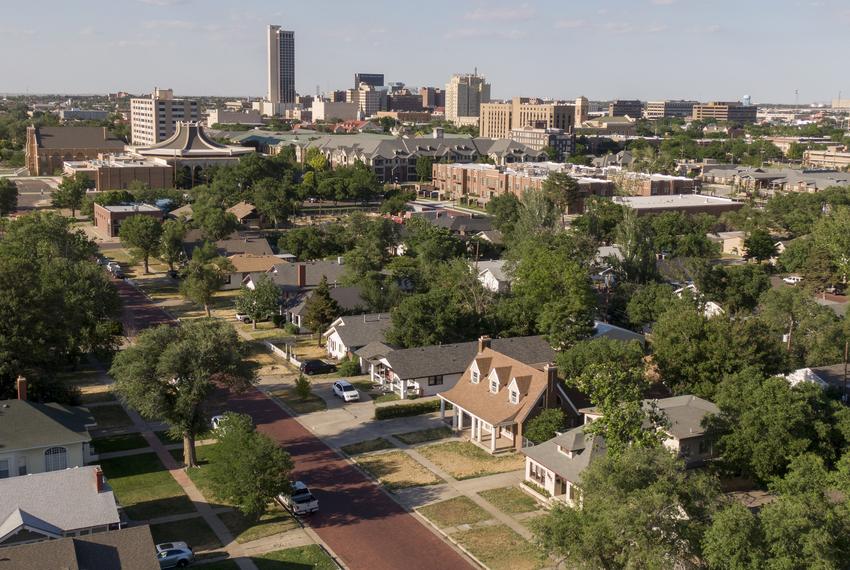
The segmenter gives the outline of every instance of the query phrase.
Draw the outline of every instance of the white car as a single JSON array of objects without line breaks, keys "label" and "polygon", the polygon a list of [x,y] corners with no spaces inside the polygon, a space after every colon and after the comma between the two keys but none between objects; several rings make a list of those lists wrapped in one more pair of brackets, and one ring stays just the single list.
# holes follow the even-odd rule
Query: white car
[{"label": "white car", "polygon": [[213,430],[217,430],[222,422],[225,418],[225,416],[223,415],[216,415],[211,418],[211,427]]},{"label": "white car", "polygon": [[355,387],[351,383],[346,380],[339,380],[333,383],[333,390],[334,394],[342,399],[346,402],[359,400],[359,393]]},{"label": "white car", "polygon": [[[191,548],[187,546],[185,548],[181,547],[159,550],[159,544],[157,547],[157,560],[161,569],[176,568],[183,568],[194,562],[194,554]],[[172,543],[175,544],[185,545],[185,543]]]},{"label": "white car", "polygon": [[795,285],[801,282],[803,279],[802,277],[794,275],[793,275],[782,278],[784,283],[791,285]]},{"label": "white car", "polygon": [[292,491],[291,495],[281,494],[277,496],[278,502],[286,508],[291,510],[296,515],[300,515],[311,514],[318,511],[319,506],[318,501],[312,494],[306,484],[300,481],[297,481],[292,484]]}]

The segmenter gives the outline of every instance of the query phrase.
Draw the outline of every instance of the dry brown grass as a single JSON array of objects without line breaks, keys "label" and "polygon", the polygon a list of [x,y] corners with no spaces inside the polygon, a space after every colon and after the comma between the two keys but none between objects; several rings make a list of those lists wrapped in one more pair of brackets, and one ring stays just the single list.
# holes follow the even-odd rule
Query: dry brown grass
[{"label": "dry brown grass", "polygon": [[392,451],[361,456],[356,459],[357,463],[388,489],[397,489],[438,484],[444,481],[415,460],[403,451]]},{"label": "dry brown grass", "polygon": [[423,516],[441,528],[455,527],[464,524],[473,524],[491,519],[491,515],[466,496],[460,496],[423,507],[416,510]]},{"label": "dry brown grass", "polygon": [[452,537],[456,540],[492,570],[534,570],[544,567],[543,562],[537,557],[535,549],[531,543],[505,525],[495,525],[475,528],[453,534]]},{"label": "dry brown grass", "polygon": [[453,477],[460,480],[517,470],[524,467],[524,457],[516,453],[511,453],[499,455],[492,455],[472,443],[465,441],[450,441],[418,448],[418,451],[448,473]]}]

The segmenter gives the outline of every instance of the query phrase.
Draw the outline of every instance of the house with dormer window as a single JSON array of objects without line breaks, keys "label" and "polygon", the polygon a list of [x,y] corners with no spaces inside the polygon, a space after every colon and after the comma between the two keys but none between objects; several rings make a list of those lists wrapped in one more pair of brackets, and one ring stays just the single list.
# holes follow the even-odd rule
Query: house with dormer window
[{"label": "house with dormer window", "polygon": [[562,408],[572,425],[578,425],[582,419],[579,410],[585,400],[582,395],[566,388],[557,375],[557,368],[551,363],[528,364],[491,348],[491,340],[485,336],[479,340],[477,353],[461,377],[451,389],[439,394],[441,401],[441,417],[445,417],[448,405],[453,409],[452,424],[455,431],[463,432],[468,430],[469,440],[492,453],[521,449],[525,444],[523,433],[524,424],[543,410],[549,408]]}]

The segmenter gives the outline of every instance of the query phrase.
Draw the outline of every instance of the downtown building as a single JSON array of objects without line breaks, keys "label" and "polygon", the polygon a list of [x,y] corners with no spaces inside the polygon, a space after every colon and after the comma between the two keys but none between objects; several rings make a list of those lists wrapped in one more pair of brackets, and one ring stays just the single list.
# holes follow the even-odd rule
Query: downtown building
[{"label": "downtown building", "polygon": [[646,118],[652,120],[671,118],[690,118],[693,114],[694,106],[698,104],[698,101],[676,100],[665,100],[661,101],[648,101],[646,107]]},{"label": "downtown building", "polygon": [[620,117],[627,116],[633,119],[638,119],[642,117],[643,109],[643,103],[639,100],[621,100],[617,99],[609,103],[608,110],[608,116],[613,117]]},{"label": "downtown building", "polygon": [[197,101],[185,99],[175,99],[172,90],[155,88],[150,97],[132,98],[130,102],[131,138],[132,145],[153,145],[170,138],[175,132],[177,124],[181,122],[198,122],[200,118]]},{"label": "downtown building", "polygon": [[478,118],[480,114],[481,105],[490,101],[490,85],[483,76],[475,74],[454,75],[446,85],[445,96],[445,120],[457,124],[478,124]]},{"label": "downtown building", "polygon": [[268,84],[267,99],[271,104],[276,105],[282,104],[293,105],[296,97],[295,82],[295,48],[294,31],[282,30],[280,26],[270,25],[268,29],[268,61],[267,80]]},{"label": "downtown building", "polygon": [[540,129],[557,129],[571,133],[575,125],[575,106],[571,104],[562,104],[521,97],[514,97],[510,103],[485,103],[480,106],[480,114],[479,127],[481,136],[492,138],[506,138],[510,136],[511,131],[529,127]]},{"label": "downtown building", "polygon": [[757,106],[753,105],[745,105],[736,101],[734,102],[717,102],[699,103],[694,105],[692,118],[695,120],[715,120],[721,122],[744,123],[754,123],[757,119]]},{"label": "downtown building", "polygon": [[381,73],[356,73],[354,76],[354,89],[359,89],[360,85],[364,83],[373,87],[378,88],[384,86],[385,76]]}]

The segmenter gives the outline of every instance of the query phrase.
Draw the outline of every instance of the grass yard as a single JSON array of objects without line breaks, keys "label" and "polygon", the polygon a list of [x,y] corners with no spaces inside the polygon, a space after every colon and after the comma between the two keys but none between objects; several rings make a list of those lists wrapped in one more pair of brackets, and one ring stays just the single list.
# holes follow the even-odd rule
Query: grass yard
[{"label": "grass yard", "polygon": [[[212,444],[208,445],[196,445],[196,458],[198,467],[192,468],[186,471],[190,478],[195,484],[207,500],[208,503],[216,502],[217,499],[212,492],[210,487],[209,478],[205,466],[208,465],[210,458],[210,453],[218,444]],[[169,451],[173,456],[182,466],[183,462],[183,448]],[[228,504],[219,501],[218,504]]]},{"label": "grass yard", "polygon": [[309,545],[305,546],[270,552],[251,559],[260,570],[336,570],[338,566],[319,545]]},{"label": "grass yard", "polygon": [[385,453],[379,453],[357,457],[356,460],[359,465],[388,489],[397,489],[438,484],[444,482],[439,477],[402,451],[392,451]]},{"label": "grass yard", "polygon": [[451,536],[492,570],[534,570],[544,566],[543,562],[537,557],[535,549],[531,543],[506,526],[500,525],[481,527],[456,533]]},{"label": "grass yard", "polygon": [[120,404],[109,404],[111,405],[96,406],[90,407],[89,410],[97,424],[96,429],[107,429],[111,428],[124,427],[132,425],[132,421],[124,409]]},{"label": "grass yard", "polygon": [[454,477],[459,480],[512,471],[524,468],[524,457],[516,453],[503,454],[495,456],[467,441],[450,441],[419,448],[418,451]]},{"label": "grass yard", "polygon": [[387,439],[380,437],[373,439],[367,440],[347,445],[341,447],[342,451],[349,455],[355,455],[387,449],[396,447]]},{"label": "grass yard", "polygon": [[412,445],[425,442],[433,441],[453,436],[453,430],[446,426],[435,427],[423,430],[396,434],[392,435],[407,445]]},{"label": "grass yard", "polygon": [[98,383],[96,384],[90,384],[79,386],[80,390],[80,400],[82,405],[106,402],[117,402],[117,399],[111,390],[110,386]]},{"label": "grass yard", "polygon": [[185,542],[196,551],[211,550],[223,546],[215,534],[201,516],[194,518],[171,522],[151,525],[150,528],[155,544],[164,542],[181,541]]},{"label": "grass yard", "polygon": [[493,518],[490,514],[466,496],[459,496],[454,498],[422,507],[416,510],[423,516],[441,528],[455,527],[464,524],[473,524]]},{"label": "grass yard", "polygon": [[219,514],[218,516],[234,536],[238,543],[244,543],[299,528],[298,522],[284,509],[275,503],[274,506],[255,523],[251,523],[238,511],[231,511]]},{"label": "grass yard", "polygon": [[516,486],[492,489],[480,492],[479,495],[498,509],[507,514],[519,514],[531,512],[539,510],[539,506],[536,500]]},{"label": "grass yard", "polygon": [[279,399],[297,414],[305,414],[318,411],[324,411],[327,407],[325,401],[320,397],[312,393],[307,399],[301,399],[295,391],[295,389],[287,387],[271,392],[271,395]]},{"label": "grass yard", "polygon": [[179,485],[165,468],[154,453],[104,460],[99,462],[116,496],[117,501],[123,506],[131,519],[141,521],[162,516],[194,512],[194,507]]},{"label": "grass yard", "polygon": [[390,393],[385,393],[378,396],[373,400],[377,403],[382,403],[386,402],[397,401],[401,399],[397,393],[392,392]]},{"label": "grass yard", "polygon": [[181,298],[179,290],[179,280],[175,280],[165,275],[154,275],[144,276],[140,274],[136,278],[136,282],[143,291],[155,301]]},{"label": "grass yard", "polygon": [[168,445],[182,443],[182,438],[175,438],[169,435],[169,431],[165,430],[166,431],[158,431],[154,433],[157,437],[163,444]]},{"label": "grass yard", "polygon": [[92,440],[92,444],[97,453],[109,453],[144,448],[148,448],[148,443],[142,435],[137,433],[96,438]]}]

